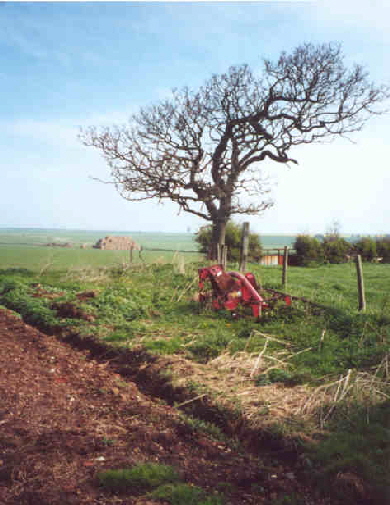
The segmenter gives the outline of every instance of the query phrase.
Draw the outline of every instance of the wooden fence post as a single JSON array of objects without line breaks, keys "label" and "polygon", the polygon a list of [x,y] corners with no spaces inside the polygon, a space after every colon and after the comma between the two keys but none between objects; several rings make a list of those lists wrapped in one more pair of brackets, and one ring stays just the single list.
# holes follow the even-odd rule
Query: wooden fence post
[{"label": "wooden fence post", "polygon": [[246,267],[246,263],[248,254],[249,246],[249,222],[245,222],[244,224],[243,222],[242,233],[241,241],[240,256],[240,261],[239,270],[240,272],[244,272]]},{"label": "wooden fence post", "polygon": [[362,263],[362,259],[361,255],[357,255],[356,260],[357,275],[358,285],[358,310],[363,312],[366,308],[366,304],[364,286],[363,274]]},{"label": "wooden fence post", "polygon": [[282,271],[282,286],[285,287],[287,283],[287,278],[288,258],[288,246],[284,246],[283,260]]},{"label": "wooden fence post", "polygon": [[133,262],[133,246],[131,246],[130,249],[130,264],[134,263]]}]

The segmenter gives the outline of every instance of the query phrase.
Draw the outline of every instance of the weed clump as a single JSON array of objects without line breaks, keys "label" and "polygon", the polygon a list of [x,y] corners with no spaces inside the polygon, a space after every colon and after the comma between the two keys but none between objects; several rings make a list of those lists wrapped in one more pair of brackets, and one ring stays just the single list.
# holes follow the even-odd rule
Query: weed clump
[{"label": "weed clump", "polygon": [[118,469],[106,470],[99,473],[97,477],[101,486],[107,490],[115,492],[120,492],[133,491],[142,492],[151,490],[165,484],[174,483],[178,481],[179,477],[175,469],[171,466],[151,463],[147,463],[137,465],[129,469]]},{"label": "weed clump", "polygon": [[55,312],[48,307],[48,302],[39,298],[35,298],[31,296],[31,291],[28,285],[18,280],[6,280],[0,284],[0,302],[6,307],[19,313],[27,323],[35,325],[44,330],[50,332],[54,326],[59,324]]},{"label": "weed clump", "polygon": [[222,496],[218,495],[209,496],[204,489],[196,486],[190,485],[180,482],[180,477],[174,468],[168,465],[152,463],[146,463],[137,465],[132,468],[126,469],[106,470],[98,473],[97,477],[100,485],[106,490],[118,493],[133,493],[140,494],[148,492],[148,496],[158,500],[163,500],[172,505],[223,505]]}]

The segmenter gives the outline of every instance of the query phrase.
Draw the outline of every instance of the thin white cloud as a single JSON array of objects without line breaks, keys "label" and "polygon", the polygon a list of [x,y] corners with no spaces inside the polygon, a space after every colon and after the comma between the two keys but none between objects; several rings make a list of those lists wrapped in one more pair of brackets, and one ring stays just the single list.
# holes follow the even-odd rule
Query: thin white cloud
[{"label": "thin white cloud", "polygon": [[[345,0],[319,0],[310,6],[314,13],[322,23],[327,22],[334,24],[342,24],[356,29],[367,30],[371,31],[373,37],[381,38],[390,41],[390,3],[386,0],[373,0],[367,1]],[[365,44],[364,39],[361,44]]]},{"label": "thin white cloud", "polygon": [[79,49],[76,40],[81,27],[74,27],[72,22],[60,13],[56,16],[54,10],[52,15],[41,15],[38,7],[33,4],[21,10],[16,4],[7,9],[0,10],[0,42],[17,49],[22,54],[34,59],[44,61],[50,60],[69,68],[73,61],[83,60],[87,63],[101,64],[105,61],[98,52],[93,50],[95,41],[88,29],[83,30],[83,34],[89,38],[89,48]]}]

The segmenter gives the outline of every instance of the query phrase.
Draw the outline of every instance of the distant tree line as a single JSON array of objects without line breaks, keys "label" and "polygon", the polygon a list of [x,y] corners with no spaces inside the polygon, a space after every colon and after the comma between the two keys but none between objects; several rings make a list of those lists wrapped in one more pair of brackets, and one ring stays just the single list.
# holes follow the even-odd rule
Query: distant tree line
[{"label": "distant tree line", "polygon": [[351,243],[336,233],[322,236],[316,235],[315,237],[304,234],[298,235],[295,241],[294,246],[296,253],[296,264],[302,266],[307,266],[311,264],[326,263],[336,264],[346,262],[350,260],[352,256],[359,254],[364,261],[372,261],[379,257],[382,263],[390,263],[390,237],[386,237],[375,239],[371,237],[363,237]]}]

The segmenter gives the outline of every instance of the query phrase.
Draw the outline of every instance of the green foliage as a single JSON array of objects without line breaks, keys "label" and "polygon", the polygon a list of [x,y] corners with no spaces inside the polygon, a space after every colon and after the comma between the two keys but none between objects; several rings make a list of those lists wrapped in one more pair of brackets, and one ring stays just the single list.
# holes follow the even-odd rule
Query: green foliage
[{"label": "green foliage", "polygon": [[[228,221],[226,228],[226,232],[225,243],[228,249],[228,261],[239,261],[242,229],[242,226],[231,221]],[[211,245],[212,225],[201,226],[196,235],[195,240],[199,245],[200,252],[207,254]],[[249,260],[255,261],[259,261],[262,254],[262,247],[259,235],[254,233],[249,233]]]},{"label": "green foliage", "polygon": [[153,489],[164,484],[178,482],[179,477],[175,469],[171,466],[152,463],[146,463],[137,465],[129,469],[106,470],[98,473],[97,477],[101,486],[108,490],[115,492],[121,492],[132,491],[141,492]]},{"label": "green foliage", "polygon": [[324,251],[321,242],[315,238],[308,235],[298,235],[294,243],[293,247],[296,251],[297,261],[298,266],[306,266],[312,263],[323,263],[324,259]]},{"label": "green foliage", "polygon": [[217,440],[224,441],[226,440],[226,436],[217,425],[189,415],[182,413],[181,418],[185,424],[189,427],[195,432],[206,434]]},{"label": "green foliage", "polygon": [[41,298],[33,298],[31,295],[31,290],[27,284],[19,280],[11,280],[5,279],[0,284],[0,303],[4,304],[7,308],[14,310],[20,314],[25,321],[42,329],[50,332],[54,326],[58,325],[59,321],[56,317],[56,312],[50,309],[47,301]]},{"label": "green foliage", "polygon": [[323,247],[325,259],[326,262],[333,264],[345,263],[347,260],[347,255],[351,248],[351,244],[347,242],[344,238],[338,237],[326,237],[322,245]]},{"label": "green foliage", "polygon": [[172,505],[223,505],[222,497],[217,495],[212,496],[208,496],[203,489],[195,486],[179,483],[181,484],[168,484],[161,486],[151,493],[149,494],[154,498],[166,501]]},{"label": "green foliage", "polygon": [[173,505],[224,505],[220,495],[215,495],[209,496],[202,488],[182,483],[178,474],[172,466],[154,463],[140,464],[128,469],[105,470],[97,474],[97,478],[100,485],[106,490],[118,493],[143,493],[149,490],[149,496],[155,499],[163,500]]},{"label": "green foliage", "polygon": [[119,320],[132,321],[141,317],[148,315],[151,305],[152,293],[138,288],[118,284],[114,287],[110,286],[106,288],[95,298],[91,299],[91,306],[97,308],[99,315],[102,319]]},{"label": "green foliage", "polygon": [[321,242],[315,237],[308,235],[298,235],[294,243],[294,249],[296,250],[297,266],[311,266],[316,264],[327,263],[334,264],[345,263],[347,260],[347,255],[351,250],[351,244],[341,237],[333,235],[325,236]]},{"label": "green foliage", "polygon": [[382,263],[390,263],[390,236],[383,238],[376,241],[376,248],[378,256],[382,257]]},{"label": "green foliage", "polygon": [[363,260],[368,261],[372,261],[377,254],[377,244],[372,238],[368,237],[363,237],[358,241],[354,243],[353,247],[354,253],[361,255]]}]

